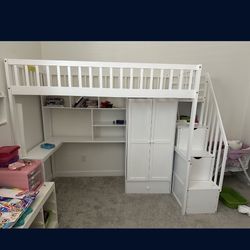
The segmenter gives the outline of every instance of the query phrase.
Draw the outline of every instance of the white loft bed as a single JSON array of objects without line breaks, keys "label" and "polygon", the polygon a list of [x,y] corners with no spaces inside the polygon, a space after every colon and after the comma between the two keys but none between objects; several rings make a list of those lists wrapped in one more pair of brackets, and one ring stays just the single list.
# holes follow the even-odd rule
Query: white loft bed
[{"label": "white loft bed", "polygon": [[[199,209],[189,210],[191,195],[191,190],[196,190],[195,186],[202,190],[209,191],[202,196],[210,195],[210,186],[217,191],[215,200],[216,208],[212,208],[211,211],[216,211],[218,201],[218,194],[222,186],[228,147],[226,138],[211,80],[207,73],[201,85],[201,65],[161,64],[121,63],[41,60],[17,59],[5,59],[5,67],[11,115],[11,120],[15,142],[20,144],[23,149],[23,157],[34,159],[38,158],[44,161],[50,157],[64,143],[127,143],[128,139],[127,134],[121,138],[110,139],[96,138],[93,131],[98,124],[94,124],[93,117],[95,110],[90,108],[92,132],[91,137],[60,136],[52,137],[47,127],[49,107],[43,107],[43,96],[63,96],[69,98],[69,106],[61,109],[72,110],[71,99],[75,96],[98,97],[98,99],[105,97],[131,99],[141,99],[186,101],[191,102],[191,109],[190,122],[187,127],[188,131],[184,148],[176,147],[175,154],[182,158],[174,162],[182,162],[180,167],[174,165],[172,192],[182,208],[182,213],[199,213]],[[22,106],[15,103],[15,96],[21,95],[40,95],[43,115],[43,127],[45,131],[44,140],[48,142],[55,143],[56,147],[49,152],[40,148],[40,144],[27,152],[23,130]],[[193,157],[204,157],[205,154],[212,158],[210,178],[202,182],[195,180],[190,182],[190,174],[192,177],[192,163]],[[196,115],[199,116],[199,126],[206,129],[202,143],[202,148],[194,151],[193,145],[197,140],[195,124]],[[185,172],[184,178],[179,177],[183,174],[177,173],[179,168]],[[197,114],[197,102],[201,102],[201,108]],[[126,106],[119,109],[128,112]],[[13,121],[18,117],[18,125]]]}]

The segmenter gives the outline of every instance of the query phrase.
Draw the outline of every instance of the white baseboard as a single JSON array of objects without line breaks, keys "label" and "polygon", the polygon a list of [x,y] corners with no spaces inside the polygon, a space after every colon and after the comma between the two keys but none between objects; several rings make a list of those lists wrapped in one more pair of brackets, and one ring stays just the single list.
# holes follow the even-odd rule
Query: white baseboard
[{"label": "white baseboard", "polygon": [[64,171],[56,172],[54,177],[82,177],[89,176],[87,177],[102,176],[123,176],[125,175],[124,171],[116,170],[91,170],[87,171]]}]

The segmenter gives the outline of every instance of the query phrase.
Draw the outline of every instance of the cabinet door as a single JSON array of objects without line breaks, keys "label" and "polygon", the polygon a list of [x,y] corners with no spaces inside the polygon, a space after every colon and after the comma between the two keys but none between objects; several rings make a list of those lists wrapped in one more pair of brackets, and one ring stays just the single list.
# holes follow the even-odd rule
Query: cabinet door
[{"label": "cabinet door", "polygon": [[147,180],[149,175],[148,170],[149,170],[150,154],[150,143],[151,123],[152,103],[152,99],[130,99],[128,103],[128,127],[127,156],[127,169],[126,173],[127,177],[127,180]]},{"label": "cabinet door", "polygon": [[150,176],[149,176],[151,180],[171,180],[173,164],[174,142],[175,134],[175,130],[177,111],[177,102],[168,100],[161,99],[153,100],[152,128],[151,137],[150,160]]}]

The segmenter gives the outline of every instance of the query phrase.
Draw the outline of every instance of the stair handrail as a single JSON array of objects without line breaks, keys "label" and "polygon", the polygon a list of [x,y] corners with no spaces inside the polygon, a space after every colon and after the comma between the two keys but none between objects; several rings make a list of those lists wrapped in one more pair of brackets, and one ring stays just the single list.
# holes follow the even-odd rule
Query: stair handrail
[{"label": "stair handrail", "polygon": [[[222,120],[215,93],[211,79],[210,74],[206,71],[205,78],[207,85],[207,90],[206,105],[212,105],[211,111],[212,113],[213,110],[214,114],[211,113],[210,123],[209,121],[210,126],[208,128],[210,131],[210,141],[207,142],[206,148],[209,148],[209,151],[212,152],[215,158],[214,163],[214,174],[213,179],[214,183],[218,185],[221,191],[223,183],[225,169],[228,151],[228,143],[225,131]],[[217,141],[220,133],[220,138],[218,142]],[[212,151],[212,143],[214,144]],[[219,173],[220,174],[219,181],[218,178]],[[202,124],[206,126],[209,124]],[[214,142],[211,138],[216,140]],[[207,117],[208,115],[207,111],[206,113]],[[222,160],[220,159],[222,155]],[[208,107],[205,108],[208,109]],[[204,120],[207,121],[207,119]],[[217,117],[217,122],[216,120]],[[219,141],[219,146],[218,144]]]}]

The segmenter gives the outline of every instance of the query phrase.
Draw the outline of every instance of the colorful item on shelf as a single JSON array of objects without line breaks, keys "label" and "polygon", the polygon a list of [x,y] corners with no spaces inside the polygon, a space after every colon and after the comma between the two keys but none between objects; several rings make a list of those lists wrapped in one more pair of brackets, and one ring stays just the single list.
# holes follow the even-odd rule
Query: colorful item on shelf
[{"label": "colorful item on shelf", "polygon": [[46,96],[45,102],[45,106],[56,106],[63,107],[64,105],[64,99],[61,97],[54,97],[48,96],[47,98]]},{"label": "colorful item on shelf", "polygon": [[51,149],[55,147],[55,144],[48,143],[44,143],[39,146],[42,148],[47,149]]},{"label": "colorful item on shelf", "polygon": [[28,207],[21,216],[18,220],[14,225],[14,228],[19,227],[23,225],[24,225],[25,221],[25,219],[32,211],[33,213],[33,209],[30,207]]},{"label": "colorful item on shelf", "polygon": [[18,170],[25,166],[25,163],[21,162],[17,162],[19,161],[12,163],[8,165],[8,169],[13,170]]},{"label": "colorful item on shelf", "polygon": [[12,198],[0,197],[0,228],[9,228],[13,227],[18,220],[26,210],[32,204],[35,199],[38,192],[34,193],[25,195],[22,199]]},{"label": "colorful item on shelf", "polygon": [[98,107],[98,100],[94,99],[93,101],[93,99],[89,99],[84,97],[79,97],[75,102],[73,106],[73,107],[78,108],[94,108]]},{"label": "colorful item on shelf", "polygon": [[19,158],[18,151],[20,147],[21,146],[15,145],[11,146],[4,146],[0,147],[0,167],[6,167],[10,164],[15,162],[18,161]]},{"label": "colorful item on shelf", "polygon": [[113,124],[121,125],[124,125],[125,124],[125,120],[115,120],[114,119]]},{"label": "colorful item on shelf", "polygon": [[109,101],[105,100],[107,101],[102,101],[101,104],[101,106],[99,107],[104,108],[113,108],[113,104]]}]

